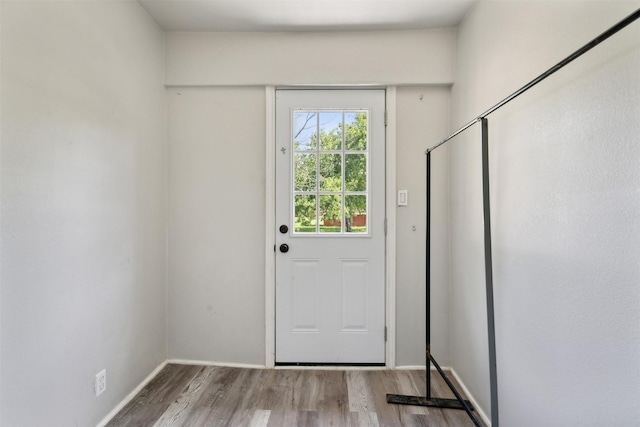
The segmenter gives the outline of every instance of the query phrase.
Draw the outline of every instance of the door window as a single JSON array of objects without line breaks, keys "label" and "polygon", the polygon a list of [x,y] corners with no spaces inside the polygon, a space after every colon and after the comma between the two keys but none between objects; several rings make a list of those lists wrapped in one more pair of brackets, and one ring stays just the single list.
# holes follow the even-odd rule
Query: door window
[{"label": "door window", "polygon": [[294,110],[292,120],[293,162],[292,198],[293,202],[293,234],[316,235],[368,235],[369,211],[368,207],[369,191],[369,172],[368,110]]}]

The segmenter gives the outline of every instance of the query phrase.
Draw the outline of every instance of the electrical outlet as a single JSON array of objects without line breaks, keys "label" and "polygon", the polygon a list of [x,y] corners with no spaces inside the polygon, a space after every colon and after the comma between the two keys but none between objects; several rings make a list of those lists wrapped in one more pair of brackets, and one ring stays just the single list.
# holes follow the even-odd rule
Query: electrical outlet
[{"label": "electrical outlet", "polygon": [[103,393],[106,389],[107,384],[106,383],[106,370],[102,370],[102,371],[95,375],[95,395],[96,397]]}]

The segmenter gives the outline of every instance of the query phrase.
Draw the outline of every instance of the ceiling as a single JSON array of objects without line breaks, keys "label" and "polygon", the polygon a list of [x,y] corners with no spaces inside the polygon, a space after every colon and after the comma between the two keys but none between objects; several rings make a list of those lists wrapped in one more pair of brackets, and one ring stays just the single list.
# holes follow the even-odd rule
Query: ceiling
[{"label": "ceiling", "polygon": [[137,0],[141,5],[165,31],[236,31],[240,32],[265,31],[350,31],[418,29],[447,27],[457,25],[471,6],[477,0]]}]

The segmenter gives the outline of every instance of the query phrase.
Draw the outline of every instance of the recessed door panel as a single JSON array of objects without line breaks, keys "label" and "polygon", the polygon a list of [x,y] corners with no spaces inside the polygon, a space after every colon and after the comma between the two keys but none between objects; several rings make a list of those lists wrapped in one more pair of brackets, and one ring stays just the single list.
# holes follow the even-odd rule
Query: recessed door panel
[{"label": "recessed door panel", "polygon": [[370,303],[369,284],[370,280],[369,273],[369,260],[341,260],[341,332],[367,332],[369,328]]},{"label": "recessed door panel", "polygon": [[297,332],[318,332],[320,329],[320,307],[317,303],[321,291],[319,280],[319,260],[292,260],[293,268],[293,274],[291,286],[292,300],[292,331]]}]

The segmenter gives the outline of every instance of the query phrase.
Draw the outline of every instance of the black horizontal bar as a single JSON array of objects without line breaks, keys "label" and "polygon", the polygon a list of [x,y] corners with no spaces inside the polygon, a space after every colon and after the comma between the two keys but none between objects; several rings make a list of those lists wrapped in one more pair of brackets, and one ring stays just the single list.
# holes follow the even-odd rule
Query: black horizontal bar
[{"label": "black horizontal bar", "polygon": [[[387,403],[418,406],[435,407],[445,409],[452,409],[465,410],[464,406],[456,399],[430,398],[431,399],[421,396],[402,395],[392,394],[387,394]],[[471,402],[465,401],[467,405],[472,408]]]},{"label": "black horizontal bar", "polygon": [[640,9],[637,10],[604,32],[546,71],[487,110],[438,143],[426,150],[426,152],[432,151],[439,147],[473,125],[478,121],[492,113],[517,97],[542,81],[596,46],[612,36],[635,21],[640,17]]}]

